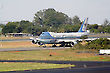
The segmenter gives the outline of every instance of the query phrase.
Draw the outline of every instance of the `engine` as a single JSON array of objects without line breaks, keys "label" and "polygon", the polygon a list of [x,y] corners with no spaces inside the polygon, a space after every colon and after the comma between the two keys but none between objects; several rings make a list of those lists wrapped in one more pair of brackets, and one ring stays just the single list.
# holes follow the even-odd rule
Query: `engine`
[{"label": "engine", "polygon": [[37,44],[38,43],[37,40],[32,40],[33,45],[34,44]]}]

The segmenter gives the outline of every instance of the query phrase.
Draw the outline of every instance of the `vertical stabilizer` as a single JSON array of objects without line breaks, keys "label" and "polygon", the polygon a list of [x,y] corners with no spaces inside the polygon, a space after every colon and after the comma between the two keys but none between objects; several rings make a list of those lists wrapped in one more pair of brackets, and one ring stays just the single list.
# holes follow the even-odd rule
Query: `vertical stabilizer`
[{"label": "vertical stabilizer", "polygon": [[87,29],[87,26],[88,18],[86,18],[83,22],[78,32],[87,32],[86,27]]}]

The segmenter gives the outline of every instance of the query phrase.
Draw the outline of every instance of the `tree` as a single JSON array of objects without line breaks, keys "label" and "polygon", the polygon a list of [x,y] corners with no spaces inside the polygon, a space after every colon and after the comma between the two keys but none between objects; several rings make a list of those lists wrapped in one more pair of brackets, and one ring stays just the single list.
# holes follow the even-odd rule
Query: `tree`
[{"label": "tree", "polygon": [[28,33],[32,33],[32,30],[33,26],[32,22],[27,21],[23,20],[19,22],[19,27],[17,28],[17,32],[20,33],[21,32]]},{"label": "tree", "polygon": [[41,26],[43,25],[44,17],[44,12],[40,10],[40,11],[37,12],[34,17],[34,22],[33,20],[34,24],[42,25]]},{"label": "tree", "polygon": [[73,28],[72,29],[73,32],[78,32],[78,31],[81,26],[81,24],[76,24],[78,25],[72,25]]},{"label": "tree", "polygon": [[[36,32],[40,33],[39,32],[41,33],[43,31],[58,32],[66,32],[70,29],[71,29],[72,19],[65,14],[61,12],[59,12],[52,8],[47,9],[41,10],[36,13],[34,17],[33,23],[34,25],[34,30],[33,28],[34,32],[38,33]],[[69,30],[71,31],[73,30]]]},{"label": "tree", "polygon": [[5,27],[2,29],[3,34],[8,33],[16,33],[17,32],[17,28],[19,24],[19,22],[9,22],[5,25],[7,26],[3,26]]},{"label": "tree", "polygon": [[109,25],[109,22],[106,18],[103,24],[103,26],[105,26]]},{"label": "tree", "polygon": [[2,30],[3,32],[3,34],[8,33],[31,33],[32,35],[33,31],[32,29],[34,28],[32,22],[27,21],[23,20],[19,22],[9,22],[4,26]]},{"label": "tree", "polygon": [[107,26],[103,28],[105,33],[110,33],[110,25],[107,25]]},{"label": "tree", "polygon": [[102,26],[98,26],[98,30],[100,34],[101,33],[104,32],[104,28]]},{"label": "tree", "polygon": [[0,24],[0,28],[3,28],[5,25],[4,24]]},{"label": "tree", "polygon": [[78,16],[74,16],[72,20],[73,22],[73,24],[80,24],[81,22]]},{"label": "tree", "polygon": [[99,28],[98,24],[90,24],[92,25],[88,25],[87,28],[89,30],[91,31],[89,32],[95,33],[99,33],[98,27]]},{"label": "tree", "polygon": [[94,49],[106,49],[110,48],[109,44],[110,46],[110,40],[109,40],[106,38],[99,38],[101,39],[97,39],[92,41],[88,43],[87,48]]},{"label": "tree", "polygon": [[57,27],[61,24],[66,24],[71,23],[71,19],[65,14],[61,12],[57,12],[55,9],[51,8],[47,9],[44,9],[42,12],[41,10],[36,13],[34,17],[34,22],[33,20],[34,24],[39,25],[43,27],[43,26],[56,27]]},{"label": "tree", "polygon": [[2,33],[2,29],[6,26],[4,24],[0,24],[0,36]]}]

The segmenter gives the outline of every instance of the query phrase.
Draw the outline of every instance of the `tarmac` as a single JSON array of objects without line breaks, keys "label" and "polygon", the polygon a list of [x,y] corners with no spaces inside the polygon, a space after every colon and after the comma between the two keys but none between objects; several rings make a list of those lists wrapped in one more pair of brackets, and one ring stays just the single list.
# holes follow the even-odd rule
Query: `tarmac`
[{"label": "tarmac", "polygon": [[110,73],[110,62],[104,62],[90,61],[46,61],[36,60],[38,61],[34,60],[21,60],[23,61],[19,60],[9,60],[11,61],[5,60],[0,60],[0,62],[34,62],[43,63],[47,63],[62,64],[73,64],[77,66],[73,67],[66,68],[52,69],[48,69],[36,70],[32,70],[18,71],[3,72],[0,72],[1,73]]},{"label": "tarmac", "polygon": [[28,48],[2,48],[4,49],[0,48],[0,51],[28,51],[35,50],[48,49],[62,49],[71,48],[69,47],[30,47],[32,48],[26,47]]}]

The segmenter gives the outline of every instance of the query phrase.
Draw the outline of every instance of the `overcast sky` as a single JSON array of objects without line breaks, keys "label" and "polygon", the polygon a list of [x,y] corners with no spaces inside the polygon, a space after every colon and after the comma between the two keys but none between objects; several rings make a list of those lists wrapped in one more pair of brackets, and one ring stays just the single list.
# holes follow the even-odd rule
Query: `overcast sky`
[{"label": "overcast sky", "polygon": [[0,23],[8,21],[16,21],[27,20],[32,21],[35,13],[40,10],[46,9],[49,8],[53,8],[57,11],[62,12],[66,14],[71,17],[74,17],[75,15],[80,16],[78,17],[82,20],[87,17],[89,17],[89,21],[90,25],[92,23],[102,24],[106,18],[107,19],[110,21],[110,0],[0,0]]}]

